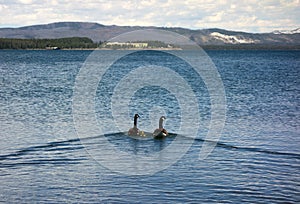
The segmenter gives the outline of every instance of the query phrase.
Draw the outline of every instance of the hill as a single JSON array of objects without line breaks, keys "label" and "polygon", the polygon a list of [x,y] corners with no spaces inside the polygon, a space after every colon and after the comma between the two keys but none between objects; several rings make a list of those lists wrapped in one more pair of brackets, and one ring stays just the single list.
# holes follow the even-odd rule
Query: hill
[{"label": "hill", "polygon": [[286,31],[277,31],[270,33],[251,33],[232,31],[221,29],[206,29],[194,30],[183,28],[150,27],[136,26],[120,26],[112,25],[108,26],[96,23],[76,22],[60,22],[48,24],[28,26],[16,28],[0,28],[0,38],[36,39],[51,39],[75,37],[84,37],[92,39],[96,43],[105,41],[113,37],[123,33],[140,29],[146,29],[153,28],[167,30],[181,34],[193,40],[202,46],[235,46],[237,47],[242,45],[255,46],[259,46],[282,47],[282,46],[300,48],[300,29],[296,29],[290,32]]}]

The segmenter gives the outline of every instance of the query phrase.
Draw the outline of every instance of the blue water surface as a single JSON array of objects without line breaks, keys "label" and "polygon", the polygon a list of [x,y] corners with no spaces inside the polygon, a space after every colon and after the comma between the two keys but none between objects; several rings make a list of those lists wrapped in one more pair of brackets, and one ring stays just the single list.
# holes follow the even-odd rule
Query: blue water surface
[{"label": "blue water surface", "polygon": [[[160,51],[138,51],[113,64],[97,87],[95,102],[95,114],[99,121],[111,116],[110,98],[118,81],[135,67],[143,66],[149,62],[153,65],[168,67],[179,73],[193,89],[198,100],[201,117],[200,129],[195,141],[187,135],[181,135],[183,142],[193,140],[192,146],[179,160],[169,167],[152,175],[127,175],[112,171],[96,161],[90,151],[101,153],[102,146],[99,139],[104,136],[86,138],[84,142],[78,137],[73,120],[72,106],[75,80],[91,51],[29,51],[1,50],[0,58],[0,202],[11,203],[188,203],[300,203],[300,150],[299,108],[300,100],[300,51],[206,51],[219,72],[226,92],[226,121],[220,140],[214,143],[215,147],[205,160],[199,160],[199,154],[208,131],[211,114],[209,92],[205,84],[187,63],[173,56]],[[149,111],[153,110],[164,111],[167,117],[165,128],[175,134],[179,131],[181,122],[180,106],[174,94],[165,89],[155,86],[147,86],[133,93],[129,114],[133,116],[136,111],[142,116],[139,121],[140,128],[151,124]],[[169,137],[162,140],[131,138],[120,132],[110,132],[107,126],[108,132],[105,136],[118,150],[133,155],[150,155],[166,148],[174,141],[174,137]],[[116,51],[97,51],[102,53]],[[161,80],[169,76],[160,76]]]}]

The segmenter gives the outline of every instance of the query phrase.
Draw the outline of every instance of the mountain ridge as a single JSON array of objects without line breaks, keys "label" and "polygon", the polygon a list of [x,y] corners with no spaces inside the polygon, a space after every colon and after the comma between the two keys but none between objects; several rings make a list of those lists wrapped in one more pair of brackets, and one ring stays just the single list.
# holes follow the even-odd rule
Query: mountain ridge
[{"label": "mountain ridge", "polygon": [[91,39],[95,42],[101,42],[109,40],[111,38],[126,32],[128,32],[140,29],[160,29],[175,32],[187,37],[200,45],[242,45],[246,44],[257,45],[287,45],[300,46],[300,28],[295,29],[290,32],[286,31],[276,31],[268,33],[252,33],[237,31],[232,31],[218,28],[202,29],[193,30],[191,29],[179,27],[166,27],[144,26],[127,26],[107,25],[91,22],[57,22],[53,23],[27,26],[15,28],[0,28],[0,38],[10,38],[33,39],[52,39],[68,37],[87,37]]}]

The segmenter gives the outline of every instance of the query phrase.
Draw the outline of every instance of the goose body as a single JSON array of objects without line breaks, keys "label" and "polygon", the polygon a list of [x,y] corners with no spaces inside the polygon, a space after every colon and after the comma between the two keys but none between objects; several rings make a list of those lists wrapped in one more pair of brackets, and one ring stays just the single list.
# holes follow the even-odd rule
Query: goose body
[{"label": "goose body", "polygon": [[153,132],[153,136],[156,138],[162,138],[167,136],[168,134],[167,130],[163,128],[163,121],[166,119],[163,115],[161,118],[160,116],[159,123],[159,128],[157,129]]},{"label": "goose body", "polygon": [[135,114],[134,117],[134,124],[133,128],[130,128],[128,132],[128,135],[131,136],[138,136],[140,135],[140,131],[137,127],[137,120],[140,116],[137,114]]}]

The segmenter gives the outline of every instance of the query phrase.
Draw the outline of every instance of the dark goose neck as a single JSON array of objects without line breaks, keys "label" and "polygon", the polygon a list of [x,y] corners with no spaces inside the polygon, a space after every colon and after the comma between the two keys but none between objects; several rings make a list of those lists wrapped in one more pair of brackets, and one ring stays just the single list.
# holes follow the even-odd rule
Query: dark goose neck
[{"label": "dark goose neck", "polygon": [[136,128],[137,124],[137,117],[134,117],[134,125]]},{"label": "dark goose neck", "polygon": [[136,114],[134,116],[134,127],[138,126],[137,125],[137,118],[139,118],[139,116],[140,115]]}]

